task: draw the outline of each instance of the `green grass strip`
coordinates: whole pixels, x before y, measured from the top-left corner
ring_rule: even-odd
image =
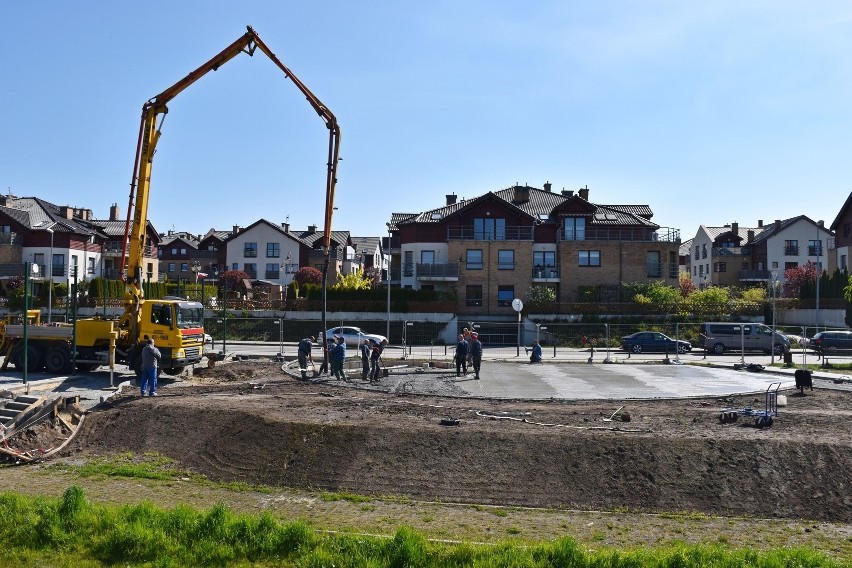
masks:
[[[506,542],[495,545],[455,544],[431,541],[411,528],[399,528],[392,538],[321,532],[302,522],[283,522],[266,513],[259,515],[237,515],[220,504],[202,512],[182,505],[166,511],[145,502],[129,506],[99,506],[87,500],[81,487],[71,486],[59,500],[11,493],[0,493],[0,566],[147,566],[164,567],[207,566],[378,567],[410,568],[501,567],[565,568],[584,567],[744,567],[748,568],[847,567],[815,550],[789,549],[765,552],[704,546],[675,546],[650,550],[587,550],[570,538],[527,545]]]

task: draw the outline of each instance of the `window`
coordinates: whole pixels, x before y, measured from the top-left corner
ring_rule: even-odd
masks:
[[[483,303],[482,286],[480,285],[466,285],[466,305],[470,307],[481,307]]]
[[[244,272],[251,278],[257,278],[257,267],[255,263],[244,263]]]
[[[515,265],[514,256],[514,250],[498,250],[498,270],[514,270]]]
[[[707,246],[706,244],[702,244],[702,259],[706,259],[707,257]]]
[[[271,242],[267,243],[266,250],[266,258],[280,258],[280,243],[275,242]]]
[[[171,262],[169,263],[168,264],[168,272],[175,272],[176,270],[176,263]]]
[[[403,272],[403,276],[410,277],[414,275],[413,251],[405,251],[404,253]]]
[[[726,263],[724,262],[718,262],[714,264],[714,271],[717,272],[726,272]]]
[[[469,270],[481,270],[483,267],[483,253],[482,249],[470,249],[466,251],[466,268]]]
[[[699,265],[699,276],[704,276],[704,265]]]
[[[661,256],[659,251],[648,251],[646,259],[647,276],[653,278],[662,277],[662,269]]]
[[[95,258],[88,258],[88,263],[87,270],[88,274],[95,274]]]
[[[797,262],[785,262],[784,271],[785,269],[785,271],[790,269],[797,268],[798,264]]]
[[[841,255],[840,258],[840,269],[844,271],[848,270],[847,269],[847,255]]]
[[[177,256],[177,248],[175,247],[174,246],[171,250],[171,255],[173,256]]]
[[[497,302],[498,306],[510,306],[514,298],[514,285],[502,285],[498,287],[498,293]]]
[[[188,270],[188,263],[181,263],[181,272],[187,272]]]
[[[808,256],[822,256],[822,244],[821,240],[808,240]]]
[[[777,270],[778,268],[778,263],[777,261],[773,261],[772,264],[772,268],[773,270]]]
[[[157,250],[157,254],[158,258],[162,258],[164,252],[162,248],[160,248]]]
[[[280,276],[280,268],[278,263],[266,263],[265,274],[265,278],[270,279],[278,279]]]
[[[695,248],[695,259],[699,259],[700,257],[700,250],[698,245],[696,245]]]
[[[506,223],[504,218],[474,218],[474,240],[505,240],[506,230]]]
[[[556,267],[555,256],[555,251],[533,251],[533,267]]]
[[[566,217],[564,221],[564,240],[575,241],[581,241],[585,240],[585,218],[579,217]]]
[[[216,251],[218,250],[218,246],[215,244],[208,244],[207,246],[207,250],[210,251]]]
[[[182,256],[186,256],[187,252],[187,251],[186,247],[181,247],[180,251]]]
[[[435,264],[435,251],[430,251],[422,250],[421,255],[420,264]]]
[[[233,263],[232,264],[232,270],[237,270],[239,269],[238,265],[239,264],[235,262]]]
[[[244,245],[244,257],[257,257],[257,242],[245,242]]]
[[[785,240],[784,250],[784,254],[789,256],[792,255],[794,256],[799,254],[798,249],[798,240]]]
[[[35,253],[33,256],[33,264],[38,266],[40,274],[45,276],[49,276],[47,274],[47,270],[45,264],[44,253]]]
[[[578,266],[601,266],[600,250],[582,250],[578,252],[579,257],[578,262]]]

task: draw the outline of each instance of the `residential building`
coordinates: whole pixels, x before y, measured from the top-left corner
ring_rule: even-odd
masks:
[[[102,260],[98,274],[108,279],[118,280],[123,277],[124,268],[123,263],[126,252],[125,245],[129,240],[127,236],[132,229],[133,220],[128,228],[126,220],[119,219],[120,212],[117,204],[111,204],[109,212],[109,218],[105,220],[91,219],[86,223],[91,227],[96,228],[102,235]],[[150,281],[158,281],[160,277],[160,268],[157,261],[159,250],[160,238],[152,223],[148,220],[146,228],[146,242],[143,252],[143,279]]]
[[[852,246],[852,192],[851,192],[840,209],[837,216],[830,226],[833,236],[828,247],[831,262],[829,269],[837,268],[844,272],[849,273],[849,258],[850,246]]]
[[[353,273],[357,270],[367,273],[377,272],[379,275],[383,275],[386,268],[383,244],[383,239],[379,237],[351,237],[352,248],[352,252],[348,254],[343,266],[343,274]]]
[[[690,272],[694,283],[699,286],[718,285],[764,285],[773,278],[783,282],[785,270],[811,262],[826,269],[826,245],[831,239],[831,232],[825,228],[822,221],[816,222],[803,215],[784,220],[779,220],[767,225],[759,219],[756,227],[741,227],[736,222],[720,227],[701,226],[693,239],[690,261]]]
[[[512,299],[526,299],[532,286],[545,286],[552,290],[558,301],[566,302],[591,299],[610,301],[620,300],[622,283],[658,281],[676,285],[680,239],[678,230],[662,228],[651,221],[653,214],[648,205],[602,205],[589,202],[589,188],[553,193],[549,182],[542,189],[519,185],[458,202],[455,195],[448,195],[445,206],[410,216],[394,213],[389,224],[392,256],[396,237],[399,243],[400,283],[402,287],[457,292],[460,313],[499,314],[512,313]]]
[[[239,270],[245,272],[250,279],[284,287],[290,284],[301,263],[302,248],[306,246],[304,241],[295,233],[291,232],[288,223],[280,225],[261,219],[246,228],[235,226],[231,235],[224,242],[226,270]]]

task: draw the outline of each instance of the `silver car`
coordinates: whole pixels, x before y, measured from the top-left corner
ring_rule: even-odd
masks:
[[[385,336],[375,334],[371,334],[364,331],[357,327],[342,326],[330,329],[326,331],[326,339],[329,340],[338,335],[343,337],[347,346],[352,346],[357,347],[364,343],[367,339],[380,343],[387,340]]]

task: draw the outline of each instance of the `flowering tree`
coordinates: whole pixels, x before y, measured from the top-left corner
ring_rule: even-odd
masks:
[[[235,292],[240,296],[246,294],[245,280],[250,279],[249,275],[243,271],[237,270],[230,270],[223,273],[220,278],[220,281],[227,290],[231,292]]]
[[[294,275],[293,279],[301,286],[307,284],[316,284],[318,285],[322,283],[322,272],[316,268],[310,267],[301,267]]]
[[[808,263],[796,267],[788,269],[784,272],[785,281],[783,287],[783,296],[789,298],[799,298],[802,286],[815,284],[816,280],[821,274],[822,271],[818,269],[815,263],[809,261]]]

